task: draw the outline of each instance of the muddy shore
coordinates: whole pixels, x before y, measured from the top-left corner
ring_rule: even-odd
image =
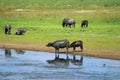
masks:
[[[104,58],[112,59],[116,59],[120,60],[120,50],[107,50],[105,49],[106,50],[96,49],[92,49],[84,48],[84,51],[82,52],[81,53],[79,48],[78,47],[74,53],[71,47],[69,50],[69,54],[73,54],[80,55],[90,56]],[[50,47],[46,47],[45,45],[41,45],[29,44],[12,44],[4,43],[0,43],[0,48],[4,48],[15,49],[30,50],[37,51],[50,52],[54,52],[54,48]],[[60,52],[65,53],[66,49],[60,49]]]

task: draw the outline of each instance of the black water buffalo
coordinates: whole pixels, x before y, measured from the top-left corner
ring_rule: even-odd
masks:
[[[64,19],[63,20],[62,25],[63,27],[67,27],[69,25],[70,28],[71,26],[72,25],[75,29],[75,22],[76,24],[75,19],[72,19],[66,18]]]
[[[66,48],[66,53],[68,53],[69,46],[69,42],[66,38],[65,40],[58,40],[47,44],[46,46],[49,47],[54,47],[55,49],[55,53],[59,53],[59,49],[62,48]],[[67,54],[67,56],[68,56],[68,55]]]
[[[69,47],[71,48],[72,46],[74,51],[75,51],[76,47],[80,47],[82,52],[83,50],[83,41],[79,40],[77,41],[75,41],[71,43]]]
[[[17,35],[22,35],[26,32],[25,29],[20,28],[16,30],[15,33]]]
[[[88,20],[83,20],[81,23],[81,27],[83,28],[84,27],[88,27]]]
[[[10,24],[6,24],[4,28],[5,34],[11,34],[11,30],[12,26]]]

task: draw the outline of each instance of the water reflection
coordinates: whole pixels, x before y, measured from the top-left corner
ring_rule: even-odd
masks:
[[[59,55],[58,56],[54,56],[56,57],[52,60],[48,60],[46,61],[50,64],[53,64],[57,66],[58,67],[68,67],[69,65],[69,59],[68,58],[64,59],[65,58],[60,58]]]
[[[0,80],[38,80],[119,80],[120,78],[120,61],[118,60],[105,59],[90,57],[74,55],[69,55],[69,59],[68,57],[67,59],[65,54],[60,54],[60,56],[55,56],[55,54],[53,53],[42,52],[36,51],[17,51],[17,52],[21,52],[22,55],[18,55],[15,50],[4,49],[0,49]],[[6,59],[6,55],[7,57],[8,55],[13,57],[11,57]]]
[[[11,49],[5,49],[5,57],[10,58],[11,56]]]
[[[82,55],[80,59],[76,59],[76,57],[77,56],[73,55],[73,59],[71,59],[71,63],[75,64],[73,65],[81,66],[83,63],[83,57]]]
[[[58,53],[58,55],[55,54],[55,55],[54,59],[50,60],[48,60],[46,61],[50,64],[53,64],[57,67],[68,67],[70,62],[74,65],[79,66],[81,66],[83,63],[83,56],[80,56],[80,59],[76,59],[76,55],[73,55],[73,58],[65,57],[67,58],[60,58]]]
[[[16,49],[15,52],[18,54],[24,54],[26,52],[24,50],[20,50]]]
[[[8,58],[10,58],[12,56],[11,49],[4,49],[5,53],[5,57]],[[14,49],[17,55],[18,54],[24,54],[26,52],[23,50]]]

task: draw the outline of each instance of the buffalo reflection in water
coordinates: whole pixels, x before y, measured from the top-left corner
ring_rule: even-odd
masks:
[[[5,49],[5,57],[9,57],[7,58],[11,57],[11,49]]]
[[[57,57],[55,54],[55,58],[52,60],[48,60],[46,61],[50,64],[53,64],[58,67],[68,67],[69,65],[69,59],[68,58],[64,59],[65,58],[59,58],[59,54]]]
[[[74,54],[73,59],[71,59],[71,63],[77,66],[79,66],[83,64],[83,57],[82,55],[80,59],[76,59],[76,56]]]
[[[58,67],[68,67],[69,66],[69,62],[71,62],[73,65],[80,66],[83,64],[83,57],[82,55],[80,59],[76,59],[76,56],[74,54],[73,59],[69,59],[67,56],[66,59],[62,58],[60,58],[58,54],[58,56],[55,55],[55,58],[52,60],[48,60],[46,61],[50,64],[53,64]]]
[[[15,52],[18,54],[24,54],[26,52],[24,50],[20,50],[16,49]]]
[[[5,57],[10,58],[12,56],[11,49],[5,49]],[[23,50],[15,50],[16,54],[24,54],[26,52]]]

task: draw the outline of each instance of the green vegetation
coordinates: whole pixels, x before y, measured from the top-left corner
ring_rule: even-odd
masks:
[[[28,44],[45,44],[52,41],[62,39],[66,39],[70,40],[70,42],[77,40],[83,40],[84,44],[86,48],[93,48],[108,49],[119,50],[120,48],[120,10],[120,0],[0,0],[0,43],[9,43]],[[64,17],[75,18],[76,20],[76,28],[63,28],[61,24]],[[8,23],[12,25],[12,35],[5,35],[4,32],[4,25]],[[24,28],[28,31],[25,34],[20,36],[14,35],[14,31],[20,27]],[[90,22],[88,28],[81,29],[80,25],[82,20],[83,20],[86,19]]]

